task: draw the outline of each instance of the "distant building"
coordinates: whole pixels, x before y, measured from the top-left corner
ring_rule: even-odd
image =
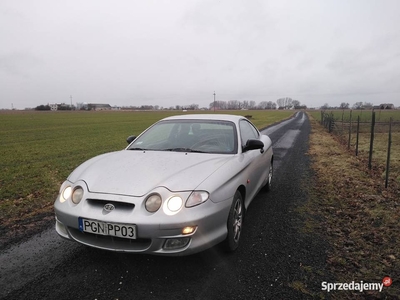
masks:
[[[91,110],[111,110],[111,106],[110,104],[94,103],[88,103],[87,106],[88,108],[86,109]]]
[[[394,105],[392,104],[380,104],[379,107],[379,109],[395,109]]]
[[[74,108],[72,107],[71,106],[71,105],[63,103],[54,103],[50,104],[47,104],[50,106],[50,110],[52,111],[65,110],[71,110]]]
[[[100,111],[101,110],[110,110],[112,109],[110,104],[92,103],[84,103],[81,109],[90,110]]]

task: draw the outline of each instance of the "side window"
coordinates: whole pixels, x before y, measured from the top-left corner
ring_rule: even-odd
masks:
[[[245,120],[241,120],[240,123],[240,129],[241,139],[242,145],[245,145],[248,139],[257,139],[259,138],[259,134],[252,124]]]

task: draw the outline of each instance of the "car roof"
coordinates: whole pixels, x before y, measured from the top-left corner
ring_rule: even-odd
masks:
[[[237,115],[221,114],[189,114],[185,115],[178,115],[165,118],[162,120],[214,120],[231,121],[236,122],[241,119],[244,119],[245,117]]]

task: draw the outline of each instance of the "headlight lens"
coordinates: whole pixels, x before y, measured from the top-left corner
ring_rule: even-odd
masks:
[[[75,204],[79,204],[83,197],[83,193],[84,193],[83,189],[80,187],[76,187],[73,192],[72,195],[72,202]]]
[[[209,193],[205,191],[193,191],[189,197],[186,202],[186,207],[192,207],[200,204],[203,203],[208,200],[209,196]]]
[[[60,202],[62,202],[62,203],[66,201],[71,196],[72,192],[72,187],[70,186],[66,186],[68,187],[65,187],[63,191],[61,193]]]
[[[159,194],[153,194],[148,197],[145,203],[145,207],[147,211],[152,212],[152,213],[157,211],[161,206],[162,200]]]
[[[167,205],[168,209],[172,212],[176,212],[182,207],[183,201],[179,196],[172,196],[168,201]]]

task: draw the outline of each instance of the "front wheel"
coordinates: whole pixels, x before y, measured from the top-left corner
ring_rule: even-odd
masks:
[[[224,247],[226,251],[231,252],[235,251],[238,247],[241,234],[242,230],[243,219],[244,213],[244,207],[241,193],[238,191],[236,191],[233,202],[231,206],[228,218],[227,224],[228,234],[226,239],[224,242]]]
[[[269,191],[271,190],[272,186],[273,170],[273,165],[272,160],[271,162],[267,176],[266,181],[266,183],[264,187],[264,190],[268,192]]]

